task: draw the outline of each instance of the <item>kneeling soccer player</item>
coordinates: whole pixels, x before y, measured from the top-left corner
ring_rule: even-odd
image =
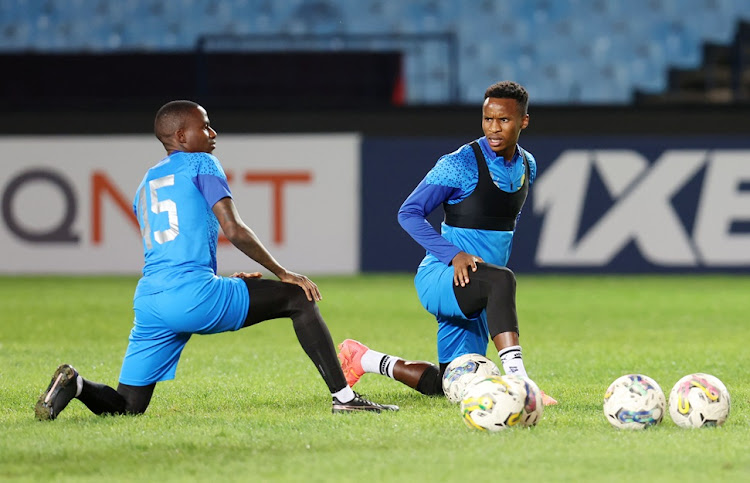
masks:
[[[155,118],[154,131],[168,154],[147,172],[137,191],[133,207],[141,229],[145,260],[143,271],[134,295],[135,320],[124,359],[117,389],[84,379],[70,364],[60,365],[34,408],[39,420],[54,420],[73,398],[77,398],[96,414],[140,414],[146,411],[157,382],[173,379],[182,350],[192,334],[210,334],[236,330],[275,318],[291,318],[299,342],[325,381],[332,395],[332,412],[399,410],[397,406],[377,404],[356,394],[347,383],[337,358],[331,336],[316,303],[321,297],[318,287],[307,277],[287,270],[276,261],[238,214],[221,163],[211,153],[215,147],[216,134],[203,107],[191,101],[173,101],[162,106]],[[216,276],[216,250],[219,228],[238,249],[277,276],[280,280],[263,280],[258,272],[239,272],[230,277]]]
[[[516,224],[530,187],[536,175],[536,159],[518,144],[520,133],[529,123],[527,90],[515,82],[503,81],[492,85],[486,90],[482,110],[483,136],[440,158],[402,205],[398,214],[399,223],[427,252],[417,271],[415,283],[420,301],[427,311],[436,316],[439,367],[427,362],[409,361],[371,350],[359,342],[347,338],[339,347],[339,357],[349,384],[354,385],[365,372],[382,374],[402,382],[424,394],[433,395],[442,394],[442,376],[448,364],[455,358],[468,353],[485,354],[489,339],[494,342],[505,373],[527,376],[522,357],[515,300],[516,276],[506,266],[511,250]],[[427,222],[427,216],[442,203],[445,213],[440,234]],[[544,405],[557,404],[554,399],[544,393]]]

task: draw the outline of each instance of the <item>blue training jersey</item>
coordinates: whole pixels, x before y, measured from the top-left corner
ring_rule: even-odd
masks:
[[[216,252],[219,224],[212,210],[213,205],[224,197],[232,197],[225,174],[218,159],[211,154],[174,152],[149,169],[139,186],[135,196],[133,208],[141,228],[145,261],[142,277],[138,284],[135,296],[151,294],[179,285],[186,274],[192,276],[203,274],[210,276],[216,275]]]
[[[449,204],[459,203],[473,192],[478,180],[477,160],[471,146],[467,143],[452,153],[442,156],[401,206],[398,215],[399,224],[428,252],[420,265],[420,270],[435,264],[445,267],[450,264],[455,255],[462,251],[481,257],[485,262],[501,266],[507,265],[511,250],[514,231],[500,231],[459,228],[441,224],[441,234],[437,233],[426,219],[433,210],[445,202]],[[524,184],[525,169],[519,146],[513,159],[508,161],[491,150],[484,136],[477,140],[485,157],[492,179],[496,186],[505,192],[515,192]],[[528,160],[531,186],[536,176],[536,160],[529,152],[524,151]]]

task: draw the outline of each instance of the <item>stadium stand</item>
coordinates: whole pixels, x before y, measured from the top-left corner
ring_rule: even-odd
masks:
[[[636,92],[636,101],[640,104],[650,103],[655,104],[673,103],[678,104],[707,102],[712,103],[725,103],[750,101],[750,22],[741,22],[733,41],[729,45],[711,42],[703,44],[702,64],[695,68],[669,68],[668,85],[663,92],[648,94]]]
[[[628,104],[632,102],[687,101],[729,102],[747,99],[750,71],[742,50],[747,43],[746,22],[750,21],[750,0],[499,0],[237,0],[0,0],[0,53],[61,53],[194,52],[207,36],[236,36],[236,46],[222,45],[229,50],[274,51],[299,47],[303,38],[314,49],[345,50],[360,49],[403,50],[407,105],[473,103],[490,82],[509,77],[526,85],[538,104]],[[265,42],[269,35],[278,38],[273,42]]]

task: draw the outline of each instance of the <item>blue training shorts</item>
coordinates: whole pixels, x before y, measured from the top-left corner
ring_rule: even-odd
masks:
[[[209,334],[239,330],[247,317],[250,301],[247,286],[242,279],[215,276],[201,277],[159,293],[138,296],[134,300],[135,318],[119,379],[120,383],[135,386],[144,386],[161,381],[174,379],[177,365],[182,351],[192,334]]]
[[[468,353],[475,353],[486,355],[489,338],[485,311],[481,312],[478,317],[468,318],[463,314],[457,302],[453,288],[453,267],[440,263],[434,263],[420,267],[415,278],[415,285],[419,299],[425,309],[436,317],[438,323],[437,340],[438,362],[443,363],[449,363],[455,358]]]

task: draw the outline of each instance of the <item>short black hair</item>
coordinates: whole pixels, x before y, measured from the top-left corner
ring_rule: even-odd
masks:
[[[154,122],[154,132],[157,138],[163,142],[175,132],[183,126],[185,116],[199,106],[197,103],[187,100],[175,100],[167,103],[158,110]]]
[[[485,92],[484,99],[491,98],[507,98],[514,99],[517,101],[523,115],[527,114],[529,98],[528,93],[522,85],[512,81],[500,81],[488,87]]]

